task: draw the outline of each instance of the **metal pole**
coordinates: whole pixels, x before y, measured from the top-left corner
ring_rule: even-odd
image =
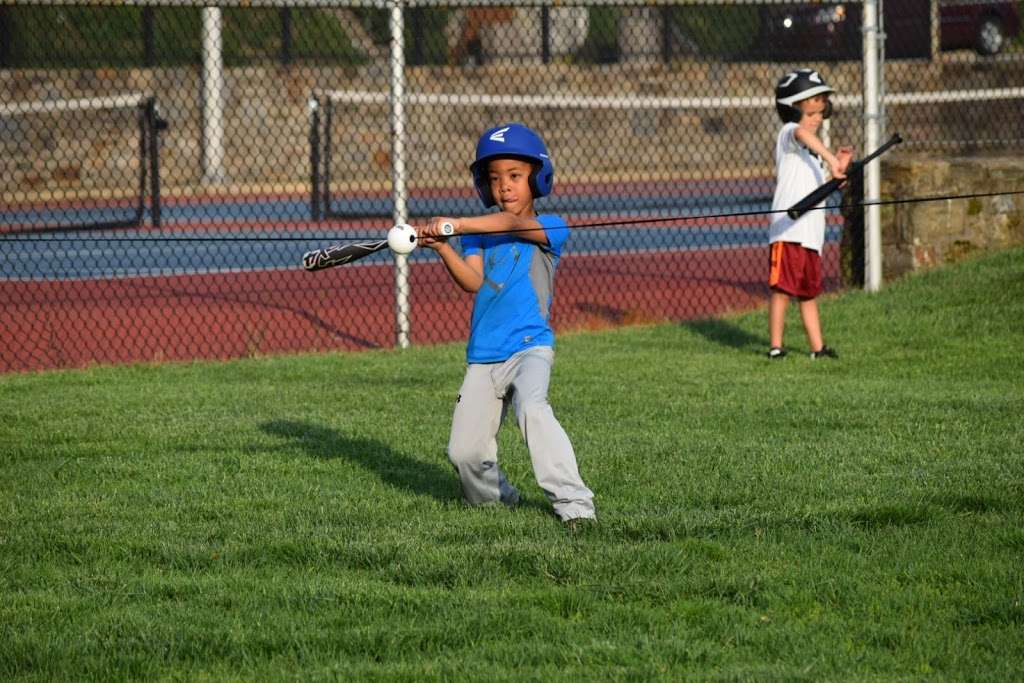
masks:
[[[940,57],[941,43],[941,29],[939,7],[939,0],[930,0],[929,5],[930,39],[930,61],[934,63]]]
[[[661,55],[663,64],[667,64],[671,61],[672,55],[672,35],[674,19],[674,6],[665,6],[660,8],[661,16]]]
[[[142,9],[142,27],[143,49],[143,65],[148,68],[155,66],[156,57],[155,48],[154,13],[154,7],[147,6]]]
[[[550,21],[550,9],[546,4],[540,8],[541,16],[541,48],[542,64],[548,64],[551,62],[551,44]]]
[[[293,58],[292,45],[292,16],[290,7],[285,7],[280,9],[281,27],[281,44],[280,59],[282,64],[286,65],[291,64]]]
[[[12,37],[13,33],[12,22],[10,18],[10,9],[5,5],[0,7],[0,68],[10,68],[14,66],[13,60]]]
[[[311,94],[308,101],[309,123],[310,165],[311,173],[310,182],[311,192],[310,196],[311,204],[311,216],[314,221],[319,221],[321,217],[320,196],[320,123],[319,104],[316,94]]]
[[[878,148],[880,136],[880,79],[878,55],[880,38],[879,19],[881,0],[865,0],[863,7],[864,132],[865,151]],[[865,257],[866,263],[865,289],[872,292],[879,291],[882,283],[882,254],[879,199],[880,191],[880,164],[876,161],[867,165],[865,172],[866,231]]]
[[[393,219],[395,224],[406,223],[408,218],[405,162],[404,157],[405,142],[404,81],[405,59],[403,0],[393,0],[390,9],[391,43],[391,96]],[[410,344],[409,269],[407,255],[395,254],[396,338],[396,345],[400,348],[407,348]]]
[[[147,118],[150,130],[149,137],[150,189],[150,200],[151,222],[153,226],[159,228],[161,224],[161,194],[160,171],[160,155],[161,133],[167,126],[167,122],[161,118],[155,96],[147,102]]]
[[[203,107],[203,183],[221,183],[224,179],[223,164],[224,152],[223,129],[223,98],[224,80],[222,46],[222,31],[221,10],[217,7],[207,7],[202,9]]]

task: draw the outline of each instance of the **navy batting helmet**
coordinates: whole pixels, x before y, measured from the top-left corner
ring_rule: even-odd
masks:
[[[527,126],[517,123],[511,123],[491,128],[482,135],[477,145],[475,159],[470,168],[476,190],[486,208],[496,205],[487,175],[487,163],[494,158],[513,158],[522,159],[531,163],[533,167],[529,180],[532,193],[535,198],[548,195],[552,191],[554,172],[553,165],[543,141],[538,134]]]

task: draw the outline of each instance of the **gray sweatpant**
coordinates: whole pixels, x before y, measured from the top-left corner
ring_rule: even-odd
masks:
[[[497,462],[497,434],[509,404],[514,408],[518,424],[528,448],[537,482],[553,505],[556,515],[563,520],[584,517],[595,517],[593,494],[581,479],[570,440],[556,418],[548,401],[548,390],[554,355],[553,348],[544,346],[521,351],[502,363],[468,365],[454,414],[447,454],[460,477],[465,500],[472,505],[500,502],[513,506],[518,500],[520,494],[506,479]]]

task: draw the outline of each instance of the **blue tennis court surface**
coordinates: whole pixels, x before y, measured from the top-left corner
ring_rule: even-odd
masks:
[[[33,232],[31,227],[52,223],[96,222],[126,216],[126,207],[0,210],[7,230],[25,228],[19,232],[0,237],[0,279],[71,279],[170,275],[300,268],[303,253],[332,244],[383,239],[386,229],[359,227],[359,220],[346,227],[342,217],[323,224],[310,221],[309,200],[281,197],[252,199],[196,199],[193,203],[178,198],[162,207],[162,226],[111,230],[77,230]],[[620,196],[568,195],[538,200],[538,211],[563,213],[576,226],[565,253],[576,255],[715,249],[765,245],[771,198],[759,193],[714,196],[692,192],[685,195]],[[416,223],[416,217],[439,215],[466,215],[480,212],[475,199],[448,197],[410,199],[410,222]],[[381,227],[388,222],[378,214],[391,205],[385,200],[350,200],[357,213],[376,213]],[[386,250],[360,260],[353,266],[391,263],[393,256]],[[427,250],[414,250],[409,259],[414,263],[437,258]],[[588,227],[586,223],[636,221],[624,226]],[[828,230],[827,240],[838,240],[839,228],[834,226]],[[732,213],[741,214],[731,218],[700,218]],[[678,220],[648,223],[665,217]]]
[[[352,241],[345,232],[325,233],[315,237],[262,233],[241,238],[237,232],[214,233],[177,231],[164,236],[154,233],[136,237],[127,231],[106,231],[102,234],[56,233],[38,237],[6,238],[0,261],[0,277],[7,279],[56,279],[175,275],[289,268],[300,268],[302,253],[334,243]],[[720,227],[647,228],[575,228],[566,249],[566,255],[581,255],[715,249],[762,246],[766,244],[766,229],[762,227]],[[390,263],[393,258],[389,250],[383,250],[346,267]],[[409,257],[412,264],[438,258],[429,250],[417,249]],[[840,227],[830,226],[827,236],[828,241],[838,240]]]
[[[769,204],[772,185],[770,179],[752,178],[646,183],[633,182],[597,186],[568,184],[553,195],[538,200],[537,210],[556,213],[620,214],[624,212],[667,213],[672,216],[723,210],[725,204],[744,211]],[[313,198],[307,195],[217,195],[173,196],[165,192],[159,206],[162,227],[247,221],[266,227],[275,223],[291,223],[314,220]],[[0,224],[9,229],[68,228],[132,219],[139,208],[138,200],[120,199],[89,202],[68,200],[34,205],[0,207]],[[411,192],[407,204],[407,215],[415,217],[475,215],[481,212],[481,205],[471,190],[460,191]],[[339,196],[329,198],[330,206],[322,207],[325,216],[342,219],[371,217],[388,218],[393,215],[393,203],[388,195]],[[147,198],[145,213],[146,225],[152,224],[151,198]]]

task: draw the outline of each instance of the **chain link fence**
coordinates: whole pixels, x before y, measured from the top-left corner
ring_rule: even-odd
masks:
[[[497,123],[519,121],[541,131],[555,160],[555,193],[537,202],[539,210],[561,213],[576,227],[558,273],[553,321],[560,331],[656,321],[693,319],[760,306],[767,296],[767,214],[774,185],[772,152],[779,123],[771,96],[776,79],[795,66],[817,67],[838,93],[826,134],[831,145],[850,144],[864,154],[862,35],[860,4],[764,2],[462,4],[404,3],[398,24],[384,3],[176,4],[4,4],[0,15],[0,371],[117,363],[389,347],[400,341],[423,344],[465,339],[472,301],[454,286],[432,251],[415,250],[404,265],[385,251],[348,266],[312,273],[301,270],[302,253],[330,244],[380,239],[399,213],[414,224],[430,216],[482,214],[467,171],[479,133]],[[885,0],[884,127],[903,134],[905,150],[941,155],[996,151],[1019,153],[1024,143],[1024,55],[1017,2]],[[824,257],[828,290],[856,283],[841,273],[841,244],[862,245],[857,213],[831,211]],[[402,85],[401,147],[396,147],[395,76]],[[405,47],[392,53],[396,25]],[[395,316],[398,300],[409,302],[406,314]],[[396,161],[404,174],[396,188]]]

